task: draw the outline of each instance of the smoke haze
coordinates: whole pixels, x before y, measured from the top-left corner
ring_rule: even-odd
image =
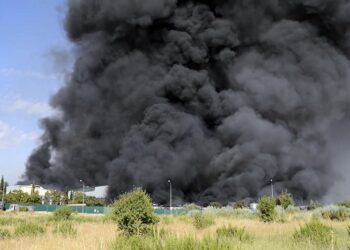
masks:
[[[41,124],[44,130],[40,145],[29,158],[24,179],[38,183],[66,187],[78,186],[81,178],[89,185],[110,185],[109,196],[113,198],[135,186],[141,186],[151,193],[156,202],[165,203],[168,195],[168,179],[172,179],[174,196],[178,200],[203,203],[215,200],[225,202],[248,197],[255,198],[268,192],[270,179],[274,180],[277,192],[287,189],[297,197],[304,199],[316,199],[325,195],[338,177],[334,162],[329,134],[335,120],[341,120],[348,109],[350,100],[350,1],[344,0],[265,0],[224,0],[218,1],[150,0],[70,0],[64,24],[67,35],[75,44],[77,56],[72,74],[51,101],[52,106],[62,112],[61,116],[44,119]]]

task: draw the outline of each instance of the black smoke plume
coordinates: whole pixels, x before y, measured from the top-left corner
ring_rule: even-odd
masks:
[[[70,0],[68,4],[65,25],[68,37],[75,43],[77,54],[74,70],[66,84],[52,99],[51,105],[62,112],[62,116],[43,119],[42,124],[44,131],[41,144],[28,160],[25,179],[38,183],[67,187],[79,185],[79,179],[84,179],[87,185],[110,185],[109,196],[112,198],[138,185],[148,190],[156,201],[164,204],[168,196],[168,179],[172,180],[175,197],[179,200],[205,203],[214,200],[225,202],[248,197],[253,198],[268,192],[271,178],[277,191],[287,189],[295,195],[305,199],[322,197],[335,180],[336,174],[331,164],[328,129],[346,113],[350,100],[350,0],[221,0],[217,1],[181,0]]]

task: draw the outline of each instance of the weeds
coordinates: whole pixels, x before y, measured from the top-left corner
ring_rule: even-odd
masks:
[[[202,229],[210,226],[215,224],[215,221],[214,216],[210,215],[211,214],[199,213],[195,213],[193,217],[193,225],[198,229]]]
[[[72,215],[72,210],[68,207],[63,207],[56,209],[53,214],[53,219],[57,221],[68,220],[70,220]]]
[[[295,240],[302,242],[306,240],[307,241],[314,244],[321,245],[327,245],[329,246],[332,242],[332,228],[319,222],[320,221],[313,221],[306,224],[298,230],[295,232],[293,236]]]
[[[37,236],[41,234],[45,233],[45,228],[40,225],[36,223],[26,222],[24,223],[20,223],[15,229],[15,236],[21,236],[19,237],[26,236]]]
[[[231,225],[227,227],[218,228],[216,232],[218,238],[224,238],[222,237],[232,238],[236,239],[240,241],[251,241],[252,239],[252,237],[246,232],[245,228],[232,227]]]
[[[74,226],[72,222],[68,221],[63,221],[55,225],[55,227],[53,231],[54,234],[59,234],[65,236],[76,236],[77,234],[77,230]]]
[[[11,237],[11,234],[9,230],[5,229],[0,229],[0,239],[6,239]]]

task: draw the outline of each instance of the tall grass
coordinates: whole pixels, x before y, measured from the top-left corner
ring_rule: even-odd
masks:
[[[213,249],[218,250],[227,250],[236,249],[234,242],[228,238],[205,237],[201,239],[196,238],[192,236],[185,237],[167,236],[169,237],[158,238],[146,237],[148,238],[133,236],[135,237],[118,237],[114,243],[112,248],[116,250],[209,250]]]
[[[193,215],[193,225],[198,229],[202,229],[211,226],[215,224],[215,217],[212,215],[211,214],[198,212]]]
[[[56,234],[60,234],[58,235],[73,237],[77,235],[77,230],[74,226],[72,222],[68,221],[63,221],[58,223],[57,223],[54,228],[53,233]]]
[[[15,236],[23,237],[24,236],[37,236],[45,233],[45,228],[42,226],[36,223],[30,222],[26,222],[24,223],[20,223],[15,229]]]
[[[311,221],[305,225],[295,232],[293,236],[296,241],[302,242],[304,241],[321,246],[330,246],[334,240],[333,235],[333,229],[329,226],[325,225],[318,221]]]
[[[252,240],[252,236],[243,228],[235,227],[231,225],[229,226],[225,226],[217,229],[216,232],[217,235],[219,239],[226,238],[231,238],[236,239],[240,241],[250,241]]]

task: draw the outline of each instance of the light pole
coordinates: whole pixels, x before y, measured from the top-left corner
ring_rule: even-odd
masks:
[[[170,205],[169,203],[170,207],[169,205],[170,210],[170,214],[172,214],[172,184],[170,178],[168,181],[170,189],[169,191],[170,201]]]
[[[3,181],[2,194],[2,205],[1,203],[2,209],[4,209],[5,205],[4,204],[5,190],[5,180]]]
[[[83,180],[80,180],[81,184],[82,182],[83,188],[83,200],[82,209],[82,213],[84,213],[85,199],[85,185]]]
[[[274,190],[273,183],[273,179],[270,180],[271,184],[271,195],[273,199],[274,196]]]

